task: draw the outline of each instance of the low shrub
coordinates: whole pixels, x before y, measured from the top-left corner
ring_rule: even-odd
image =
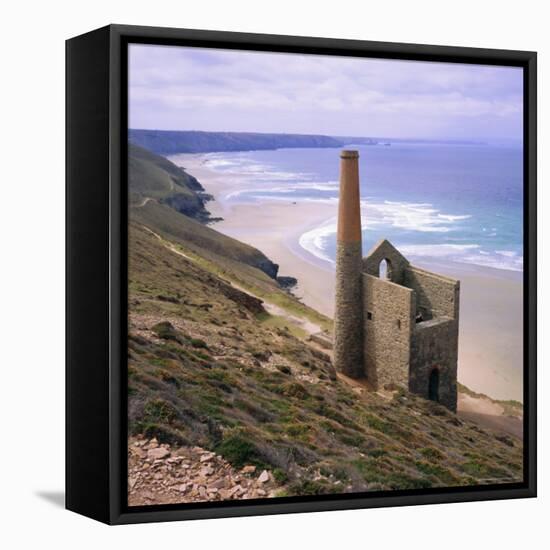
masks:
[[[292,371],[290,367],[286,365],[276,365],[276,367],[279,371],[283,373],[283,374],[290,375],[292,374]]]
[[[148,401],[145,405],[143,411],[144,421],[148,422],[169,423],[173,422],[178,417],[178,413],[175,407],[167,401],[162,399],[154,399]]]
[[[253,464],[262,467],[266,466],[259,456],[258,450],[254,442],[247,438],[247,434],[241,433],[225,437],[220,444],[216,447],[215,451],[222,456],[235,467],[240,468],[248,464]]]
[[[341,488],[337,486],[333,486],[326,482],[322,481],[303,480],[301,481],[297,481],[288,486],[288,490],[289,494],[296,496],[331,494],[341,492]]]
[[[207,343],[204,340],[200,339],[192,338],[190,341],[191,345],[195,348],[202,348],[207,349],[208,347]]]
[[[163,321],[156,324],[151,329],[158,337],[162,339],[176,341],[181,342],[180,335],[171,323],[167,321]]]

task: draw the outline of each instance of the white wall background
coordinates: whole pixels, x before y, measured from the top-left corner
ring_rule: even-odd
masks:
[[[426,548],[500,548],[543,547],[549,536],[548,438],[541,438],[548,421],[548,399],[539,400],[539,499],[327,513],[134,526],[109,528],[61,509],[64,481],[64,40],[109,23],[121,23],[421,43],[539,51],[539,154],[540,282],[550,276],[545,238],[550,239],[549,223],[541,218],[550,206],[545,179],[548,172],[549,111],[547,106],[550,47],[544,1],[508,1],[348,0],[344,2],[273,0],[210,0],[172,2],[164,0],[33,1],[18,1],[2,5],[0,133],[2,160],[0,195],[1,250],[0,357],[0,540],[3,547],[118,548],[199,547],[228,550],[232,548]],[[545,369],[549,352],[539,329],[539,396],[550,389]],[[539,326],[548,327],[549,283],[539,289]]]

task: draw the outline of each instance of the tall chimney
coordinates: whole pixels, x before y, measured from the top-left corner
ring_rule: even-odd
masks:
[[[359,156],[357,151],[342,150],[341,154],[340,169],[340,187],[338,217],[336,263],[335,313],[334,334],[334,363],[337,370],[353,378],[364,377],[363,352],[363,315],[361,270],[362,258],[362,247],[358,160]]]

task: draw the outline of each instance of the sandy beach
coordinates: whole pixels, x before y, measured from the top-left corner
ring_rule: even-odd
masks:
[[[476,392],[484,393],[495,399],[508,399],[523,400],[522,345],[523,330],[522,317],[522,273],[457,263],[415,262],[415,264],[456,278],[461,281],[460,326],[458,380]],[[280,266],[280,275],[292,275],[300,281],[294,292],[307,304],[328,316],[333,316],[335,266],[313,255],[300,246],[299,239],[304,232],[336,216],[336,204],[307,201],[270,201],[259,204],[231,204],[226,197],[239,188],[238,182],[230,181],[204,164],[202,155],[179,155],[171,159],[199,180],[207,192],[216,198],[206,206],[213,215],[224,220],[213,225],[215,229],[258,248]]]

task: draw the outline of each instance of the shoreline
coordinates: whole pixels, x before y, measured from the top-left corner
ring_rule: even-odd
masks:
[[[198,179],[208,193],[215,198],[206,205],[213,217],[223,217],[222,221],[215,222],[212,227],[223,233],[256,247],[279,266],[279,274],[297,277],[298,285],[291,291],[308,305],[333,318],[335,266],[330,262],[323,260],[304,249],[299,243],[300,235],[336,217],[337,205],[304,200],[267,201],[260,203],[229,203],[226,197],[243,186],[239,182],[211,169],[204,161],[204,154],[173,155],[170,159]],[[522,310],[522,272],[503,270],[471,264],[427,260],[420,262],[412,260],[412,264],[459,279],[461,283],[460,326],[458,380],[473,390],[499,400],[514,399],[523,402],[523,363],[522,342],[523,328],[521,316],[509,314]]]

